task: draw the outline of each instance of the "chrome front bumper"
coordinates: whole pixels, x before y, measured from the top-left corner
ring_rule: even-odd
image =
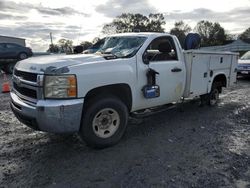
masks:
[[[12,110],[16,116],[21,122],[34,129],[47,132],[58,133],[71,133],[78,132],[80,128],[82,112],[83,105],[84,99],[60,100],[38,100],[35,105],[28,104],[17,96],[14,92],[11,92],[11,106]]]

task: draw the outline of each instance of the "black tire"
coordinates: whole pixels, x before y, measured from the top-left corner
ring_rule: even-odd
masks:
[[[23,52],[21,52],[20,54],[19,52],[18,58],[19,60],[23,60],[28,58],[28,57],[27,53]]]
[[[218,104],[219,100],[219,96],[221,88],[220,84],[221,86],[221,84],[214,82],[216,83],[213,83],[211,90],[211,92],[209,94],[208,101],[208,105],[212,106],[216,106]]]
[[[200,96],[201,100],[201,105],[208,104],[206,105],[212,106],[216,106],[218,103],[219,99],[219,95],[222,88],[221,89],[221,84],[217,82],[214,82],[212,86],[211,90],[209,94],[202,95]]]
[[[111,96],[107,97],[92,100],[92,102],[87,104],[86,107],[83,112],[83,116],[82,121],[81,128],[79,133],[82,139],[86,142],[88,146],[95,148],[99,148],[99,149],[111,146],[115,144],[120,140],[124,133],[125,132],[128,120],[128,110],[126,106],[122,101],[115,97]],[[104,115],[102,117],[102,111],[106,112],[105,109],[110,109],[116,112],[114,113],[119,116],[119,124],[117,124],[117,128],[115,132],[111,135],[106,138],[97,135],[99,130],[102,131],[104,125],[103,124],[104,119],[100,120],[101,121],[97,123],[96,121],[102,118]],[[112,122],[111,124],[114,124],[113,123],[113,119],[111,118],[110,122]],[[116,125],[108,125],[106,126],[111,126],[115,127]],[[109,122],[109,118],[105,118],[107,119],[105,120]],[[94,125],[93,121],[94,120],[94,118],[96,120]],[[111,134],[109,131],[107,134]],[[105,133],[104,135],[101,136],[105,136]]]
[[[15,63],[10,63],[6,65],[5,64],[4,70],[6,73],[11,74],[12,74],[14,69]]]

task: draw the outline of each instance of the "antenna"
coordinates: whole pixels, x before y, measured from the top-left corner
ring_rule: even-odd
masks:
[[[80,37],[82,30],[83,23],[82,25],[81,23],[80,28],[78,35],[77,42],[77,46],[79,43]]]

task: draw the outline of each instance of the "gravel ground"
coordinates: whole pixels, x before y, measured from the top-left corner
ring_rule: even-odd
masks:
[[[11,111],[9,105],[9,94],[0,94],[0,187],[116,187],[202,187],[243,187],[250,188],[250,83],[250,79],[240,79],[237,85],[224,91],[217,107],[199,107],[198,101],[189,101],[163,113],[149,117],[140,121],[130,120],[126,133],[119,144],[110,148],[99,150],[89,148],[75,135],[57,135],[34,131],[18,122]],[[3,78],[0,74],[0,82],[3,83]]]

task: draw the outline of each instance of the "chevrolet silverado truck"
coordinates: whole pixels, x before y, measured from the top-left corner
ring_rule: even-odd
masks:
[[[97,53],[93,54],[55,55],[44,57],[36,57],[21,61],[16,64],[13,75],[13,88],[11,92],[11,107],[15,115],[21,122],[34,129],[47,132],[58,133],[78,133],[87,144],[92,147],[103,148],[116,144],[124,134],[129,116],[137,117],[143,117],[160,109],[167,108],[187,98],[201,97],[204,104],[215,105],[218,101],[219,95],[222,91],[222,87],[228,87],[236,82],[236,78],[238,54],[226,52],[209,52],[192,49],[184,51],[176,37],[165,33],[127,33],[125,34],[118,34],[106,37],[104,45]]]

